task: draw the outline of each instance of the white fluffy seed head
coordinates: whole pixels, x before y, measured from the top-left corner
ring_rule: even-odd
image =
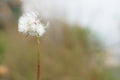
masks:
[[[38,13],[32,12],[28,12],[30,13],[24,13],[20,18],[18,24],[18,31],[29,35],[36,36],[42,36],[45,32],[45,28],[47,27],[40,22]]]

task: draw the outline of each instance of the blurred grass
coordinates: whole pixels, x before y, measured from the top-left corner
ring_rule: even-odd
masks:
[[[92,70],[93,69],[97,67],[96,62],[95,64],[96,58],[96,53],[98,56],[98,53],[92,51],[90,45],[88,44],[89,38],[88,40],[89,33],[85,30],[84,32],[84,29],[78,28],[69,29],[68,26],[64,26],[63,24],[62,32],[62,36],[59,42],[54,39],[55,38],[57,33],[53,32],[55,31],[53,27],[51,31],[50,29],[48,32],[45,36],[41,37],[41,79],[44,80],[57,80],[55,79],[62,80],[67,80],[65,79],[72,80],[90,80],[90,73]],[[28,80],[36,79],[36,49],[35,42],[34,38],[24,38],[24,36],[21,36],[17,34],[19,33],[15,31],[11,31],[13,32],[9,34],[11,36],[11,40],[9,36],[9,45],[8,54],[6,54],[6,58],[5,59],[8,65],[11,69],[16,80],[17,79],[18,79],[17,73],[19,75],[20,79],[25,80],[30,79]],[[102,60],[102,57],[101,58]]]
[[[113,68],[108,69],[104,64],[105,58],[105,52],[103,46],[102,48],[102,44],[97,37],[97,35],[89,30],[90,29],[81,28],[80,26],[76,25],[69,26],[68,24],[63,21],[59,21],[55,20],[56,21],[52,21],[51,20],[52,24],[47,32],[44,36],[40,38],[41,42],[41,80],[119,80],[119,78],[116,79],[114,76],[115,72],[113,72]],[[8,67],[10,72],[10,76],[8,80],[36,80],[36,72],[37,68],[36,63],[36,40],[32,37],[27,37],[18,33],[17,28],[17,19],[19,15],[20,11],[19,4],[16,4],[11,2],[8,9],[11,9],[7,11],[10,11],[13,15],[14,16],[8,15],[9,16],[10,16],[8,20],[5,16],[5,18],[7,19],[6,23],[5,20],[1,20],[0,27],[0,63],[4,64]],[[14,17],[15,19],[12,18]]]
[[[1,29],[0,31],[0,65],[2,63],[3,57],[5,50],[5,40],[6,42],[4,33]]]
[[[61,26],[61,33],[56,32],[56,26],[50,28],[44,36],[40,38],[41,42],[41,80],[109,80],[109,79],[113,80],[114,78],[112,77],[110,72],[104,68],[105,52],[101,47],[102,47],[100,42],[98,41],[94,35],[92,37],[91,34],[93,34],[89,29],[79,28],[75,25],[74,27],[70,28],[69,27],[67,24],[62,23]],[[37,68],[36,63],[36,39],[35,41],[34,37],[27,37],[17,32],[17,24],[9,24],[9,26],[13,26],[14,27],[7,28],[6,31],[7,34],[5,35],[7,39],[2,41],[6,41],[7,43],[6,49],[3,60],[4,64],[5,64],[9,67],[11,75],[11,80],[31,80],[36,79],[36,72]],[[4,34],[5,33],[1,34],[4,38]],[[56,35],[59,34],[60,36]]]

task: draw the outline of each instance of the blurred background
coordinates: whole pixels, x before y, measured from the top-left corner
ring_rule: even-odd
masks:
[[[0,0],[0,80],[37,80],[37,56],[36,41],[34,37],[26,36],[18,32],[18,21],[23,12],[29,11],[31,10],[35,10],[39,12],[44,23],[49,21],[50,23],[49,27],[46,32],[45,35],[40,38],[41,44],[41,80],[120,80],[120,64],[119,60],[120,56],[120,38],[119,34],[120,34],[119,28],[120,20],[120,11],[119,7],[120,1],[118,0],[58,0],[4,0]]]

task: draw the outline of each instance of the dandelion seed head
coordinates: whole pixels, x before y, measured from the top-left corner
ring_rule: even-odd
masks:
[[[45,32],[45,30],[46,26],[40,22],[38,13],[36,12],[27,12],[29,13],[24,13],[19,19],[18,27],[18,31],[23,33],[28,34],[32,36],[42,36]]]

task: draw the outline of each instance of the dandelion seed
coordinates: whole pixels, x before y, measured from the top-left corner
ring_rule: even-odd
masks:
[[[18,27],[18,31],[32,36],[42,36],[45,32],[45,30],[46,26],[40,22],[38,13],[32,12],[28,12],[30,13],[25,13],[20,17]]]

